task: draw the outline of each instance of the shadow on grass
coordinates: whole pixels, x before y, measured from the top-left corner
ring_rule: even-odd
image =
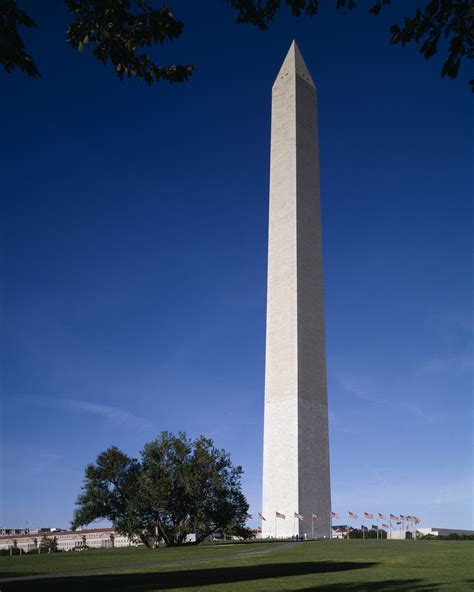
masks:
[[[443,592],[439,584],[427,583],[420,579],[392,579],[390,580],[385,580],[366,582],[358,582],[329,584],[323,584],[319,586],[300,588],[298,592],[374,592],[378,591],[389,592]]]
[[[47,577],[48,575],[47,573],[41,572],[28,571],[18,572],[13,572],[7,571],[9,572],[0,572],[0,579],[5,578],[21,577],[30,576],[42,576]],[[0,592],[2,592],[2,585],[0,582]]]
[[[173,589],[231,583],[248,582],[265,579],[303,576],[362,569],[373,567],[377,563],[361,562],[328,562],[307,562],[293,563],[195,569],[179,571],[168,571],[149,573],[132,573],[112,574],[66,577],[53,577],[37,580],[3,583],[1,587],[2,592],[25,590],[37,592],[42,591],[65,591],[71,592],[82,591],[112,591],[145,592],[155,590],[169,590]],[[272,589],[271,582],[268,582],[268,590]],[[251,583],[247,589],[252,590]]]

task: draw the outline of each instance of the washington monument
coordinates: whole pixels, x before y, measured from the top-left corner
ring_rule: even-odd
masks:
[[[305,533],[319,537],[330,537],[330,488],[327,397],[321,232],[318,136],[315,85],[295,42],[293,42],[273,86],[272,101],[269,231],[266,344],[264,442],[262,528],[262,537],[288,537]]]

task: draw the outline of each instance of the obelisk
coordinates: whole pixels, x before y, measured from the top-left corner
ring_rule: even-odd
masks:
[[[273,86],[272,101],[269,231],[265,382],[264,439],[262,537],[290,537],[296,534],[320,537],[330,537],[330,487],[323,281],[320,202],[319,156],[316,100],[316,88],[295,42],[293,42]]]

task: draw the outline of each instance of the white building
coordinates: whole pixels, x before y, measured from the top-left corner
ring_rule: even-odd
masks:
[[[272,103],[267,304],[264,423],[263,496],[262,511],[265,518],[262,524],[262,538],[285,538],[312,532],[316,538],[331,537],[330,514],[331,508],[329,460],[327,392],[320,207],[318,131],[316,107],[316,88],[297,46],[293,41],[272,89]]]
[[[337,525],[332,527],[332,538],[340,539],[344,539],[348,537],[350,530],[350,526],[348,525]]]
[[[397,530],[392,530],[388,531],[387,536],[388,539],[393,540],[413,540],[414,538],[414,534],[412,531],[404,529],[399,529]]]
[[[97,528],[72,531],[32,531],[27,534],[9,535],[0,536],[0,550],[15,548],[20,549],[24,552],[32,551],[39,548],[44,537],[57,540],[58,550],[63,551],[71,551],[75,549],[86,547],[93,548],[109,548],[133,546],[137,544],[126,536],[117,534],[114,528]]]
[[[3,527],[1,528],[0,529],[0,536],[9,536],[16,535],[27,534],[30,532],[28,528],[7,528]]]
[[[424,536],[428,535],[439,536],[447,536],[451,534],[458,533],[456,534],[463,535],[474,536],[474,530],[460,529],[453,529],[443,528],[432,527],[428,528],[418,528],[417,532]]]

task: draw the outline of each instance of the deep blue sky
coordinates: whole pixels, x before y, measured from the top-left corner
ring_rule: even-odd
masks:
[[[37,30],[24,36],[43,76],[38,81],[0,72],[2,240],[2,478],[0,526],[68,526],[86,464],[111,443],[136,456],[144,442],[164,429],[211,436],[245,468],[244,488],[254,515],[260,510],[263,406],[266,257],[271,86],[292,39],[296,39],[318,87],[333,506],[338,512],[390,512],[420,515],[424,526],[471,527],[472,309],[471,103],[466,65],[457,81],[440,78],[442,55],[426,62],[414,47],[390,47],[388,27],[414,8],[409,1],[374,18],[361,9],[345,18],[329,6],[315,19],[293,19],[285,9],[267,33],[234,23],[235,15],[225,3],[170,2],[175,14],[186,22],[183,38],[157,52],[161,62],[194,62],[199,68],[188,84],[147,86],[135,80],[122,82],[90,55],[75,53],[63,40],[68,16],[56,1],[42,13],[37,2],[21,1],[37,22]]]

